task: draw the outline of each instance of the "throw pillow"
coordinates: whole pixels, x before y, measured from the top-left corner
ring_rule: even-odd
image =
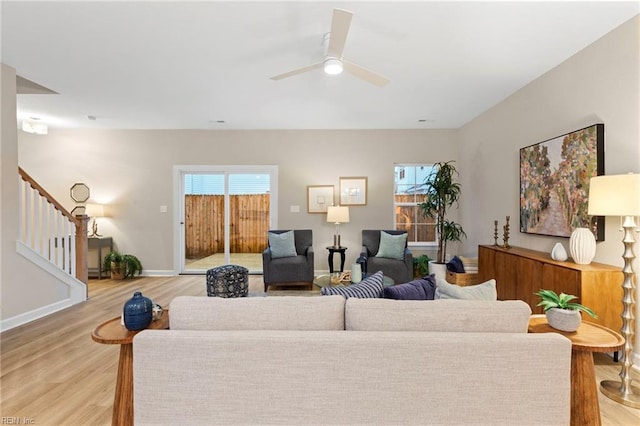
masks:
[[[293,257],[297,255],[294,238],[294,232],[295,231],[291,230],[286,232],[280,233],[269,232],[268,235],[269,244],[271,251],[271,257],[274,258]]]
[[[384,287],[383,284],[383,275],[382,271],[379,271],[374,274],[366,278],[358,284],[354,284],[344,287],[322,287],[321,290],[322,295],[341,295],[348,299],[349,297],[362,298],[380,298]]]
[[[422,278],[414,280],[410,282],[396,285],[384,288],[383,293],[384,298],[400,300],[434,300],[436,285],[434,275],[429,275]]]
[[[493,278],[488,281],[477,285],[463,287],[449,283],[442,279],[437,279],[435,297],[437,299],[455,299],[478,300],[497,300],[496,282]]]
[[[407,238],[407,234],[405,233],[397,235],[393,235],[381,230],[379,250],[375,257],[379,257],[390,258],[400,260],[404,260],[404,255]]]
[[[465,271],[464,266],[462,261],[458,256],[454,256],[446,265],[448,271],[455,273],[465,273]]]

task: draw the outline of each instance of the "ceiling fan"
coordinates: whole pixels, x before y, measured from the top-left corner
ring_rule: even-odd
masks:
[[[326,74],[339,74],[344,70],[357,77],[370,83],[380,87],[386,85],[390,80],[376,73],[366,69],[358,65],[343,59],[343,53],[353,14],[349,11],[335,8],[333,12],[331,28],[329,35],[329,41],[326,54],[323,61],[318,63],[314,64],[271,77],[272,80],[279,80],[290,77],[316,69],[323,68]]]

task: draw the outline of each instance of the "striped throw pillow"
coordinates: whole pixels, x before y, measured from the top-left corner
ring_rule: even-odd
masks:
[[[341,295],[347,298],[353,297],[356,298],[377,298],[382,297],[383,285],[383,275],[382,271],[379,271],[357,284],[353,284],[345,287],[322,287],[321,291],[322,295]]]

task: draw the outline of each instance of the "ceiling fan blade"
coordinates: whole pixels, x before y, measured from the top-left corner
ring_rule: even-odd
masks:
[[[270,79],[275,81],[279,80],[300,74],[306,72],[310,71],[314,69],[321,68],[323,64],[321,63],[317,63],[312,65],[311,65],[297,69],[281,74],[271,77]]]
[[[327,56],[339,58],[342,58],[344,48],[353,13],[342,9],[333,9],[332,23],[330,33],[329,43],[327,51]]]
[[[381,87],[385,85],[390,82],[390,80],[378,74],[373,72],[353,63],[347,61],[343,61],[344,70],[345,70],[353,75],[366,81],[377,86]]]

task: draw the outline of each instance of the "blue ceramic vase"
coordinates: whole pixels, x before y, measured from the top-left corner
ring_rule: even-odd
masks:
[[[149,326],[152,320],[153,310],[153,303],[148,297],[143,296],[141,292],[135,292],[132,298],[125,303],[123,308],[124,324],[128,330],[133,331],[142,330]]]

